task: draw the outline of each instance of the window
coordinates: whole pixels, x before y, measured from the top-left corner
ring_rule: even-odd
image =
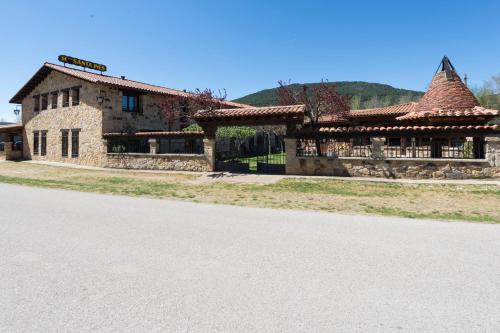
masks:
[[[47,131],[41,131],[41,144],[40,155],[42,156],[46,156],[47,150]]]
[[[68,139],[69,131],[67,130],[62,130],[61,132],[62,136],[61,137],[61,156],[63,157],[67,157],[68,155]]]
[[[72,137],[71,136],[72,144],[72,157],[78,157],[79,155],[79,131],[78,129],[74,129],[71,131]]]
[[[138,112],[139,108],[138,105],[138,101],[139,99],[137,95],[129,94],[131,93],[125,93],[124,91],[122,98],[122,111],[125,112]]]
[[[68,107],[69,105],[69,90],[63,90],[63,97],[62,106],[64,107]]]
[[[57,102],[58,98],[58,92],[52,92],[51,95],[51,105],[52,109],[53,109],[57,108],[58,100]]]
[[[34,135],[33,140],[33,155],[38,155],[39,153],[39,133],[40,132],[36,131],[32,134]]]
[[[74,106],[79,105],[80,101],[80,88],[78,87],[76,87],[71,89],[72,91],[72,105]]]
[[[48,104],[48,94],[43,94],[41,97],[41,110],[47,110]]]
[[[38,95],[33,97],[34,99],[34,112],[38,112],[40,109],[40,95],[39,97]]]

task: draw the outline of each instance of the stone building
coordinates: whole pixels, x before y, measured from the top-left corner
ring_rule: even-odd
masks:
[[[163,133],[161,132],[179,133],[182,124],[180,118],[172,119],[165,115],[164,106],[166,97],[194,98],[191,93],[129,80],[124,77],[115,77],[85,71],[49,63],[45,63],[9,102],[22,105],[22,158],[27,159],[71,163],[92,166],[106,166],[114,164],[109,142],[105,138],[106,134],[146,132]],[[146,146],[149,152],[148,138],[140,137],[130,140],[137,146]],[[181,132],[175,139],[168,139],[168,144],[174,146],[184,139]],[[224,100],[223,105],[230,108],[246,106]]]
[[[192,99],[196,97],[185,92],[129,80],[124,77],[112,77],[47,63],[40,69],[12,99],[12,103],[22,104],[22,124],[0,127],[6,137],[4,152],[0,151],[0,158],[14,159],[19,158],[118,168],[200,171],[250,171],[304,175],[361,176],[396,178],[434,178],[443,179],[500,177],[500,111],[481,107],[472,93],[461,80],[449,59],[445,57],[421,101],[375,109],[353,110],[341,117],[335,114],[322,117],[319,123],[313,125],[308,121],[305,105],[255,107],[223,101],[220,109],[198,110],[192,117],[204,131],[183,132],[181,119],[172,119],[165,115],[164,108],[165,100],[173,97]],[[216,130],[224,126],[277,126],[285,129],[283,151],[249,157],[235,155],[228,159],[226,154],[216,154]],[[22,135],[22,150],[18,141]]]

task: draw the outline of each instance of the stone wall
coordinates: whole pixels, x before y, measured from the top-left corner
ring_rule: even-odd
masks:
[[[491,166],[489,163],[483,160],[462,160],[440,159],[387,159],[381,160],[358,158],[338,158],[316,157],[298,157],[291,163],[287,160],[287,174],[360,177],[403,178],[426,179],[459,179],[500,177],[500,167]]]
[[[122,101],[123,92],[118,89],[104,86],[100,86],[99,94],[102,99],[103,119],[103,133],[129,131],[176,131],[180,129],[180,125],[178,119],[169,124],[164,115],[163,106],[165,101],[165,97],[161,95],[151,94],[144,94],[139,97],[139,104],[141,112],[122,112]]]
[[[94,166],[102,166],[106,157],[105,148],[102,142],[102,113],[98,101],[99,89],[97,85],[54,71],[52,71],[22,102],[22,121],[24,125],[23,136],[23,158],[28,159],[53,161]],[[79,136],[79,157],[71,158],[71,136],[69,140],[69,152],[68,157],[61,157],[61,129],[80,129]],[[50,92],[80,86],[80,104],[72,107],[72,97],[70,93],[70,102],[68,107],[62,107],[62,93],[59,91],[57,108],[52,109]],[[33,155],[33,131],[47,131],[47,156]],[[34,112],[34,100],[32,96],[49,93],[48,109]]]
[[[128,169],[151,170],[191,171],[204,172],[211,171],[211,167],[205,155],[179,154],[131,154],[107,154],[107,162],[106,166],[111,168]]]

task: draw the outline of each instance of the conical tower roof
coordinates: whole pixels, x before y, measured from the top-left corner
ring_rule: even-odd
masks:
[[[418,106],[415,112],[430,112],[437,109],[444,111],[452,110],[455,111],[470,109],[480,105],[479,103],[473,94],[465,85],[455,70],[449,59],[445,56],[441,62],[440,67],[433,78],[429,88],[420,101]]]

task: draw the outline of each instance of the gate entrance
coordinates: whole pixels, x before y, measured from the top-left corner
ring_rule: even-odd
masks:
[[[286,155],[285,154],[284,140],[283,136],[275,136],[270,138],[263,138],[263,136],[257,135],[254,137],[247,137],[242,143],[236,144],[233,142],[224,140],[216,141],[216,146],[215,167],[216,171],[224,171],[236,173],[251,173],[274,174],[285,174]]]
[[[192,117],[202,128],[206,139],[215,140],[215,145],[211,146],[209,152],[211,161],[213,161],[212,170],[217,171],[226,171],[238,173],[251,173],[286,174],[286,159],[284,137],[290,138],[304,122],[305,110],[305,105],[297,105],[258,107],[247,106],[240,104],[231,109],[222,109],[200,110]],[[257,127],[257,135],[247,138],[243,141],[239,140],[217,140],[217,131],[219,127]],[[283,130],[278,130],[273,127],[278,127]],[[251,135],[247,131],[245,135]]]

